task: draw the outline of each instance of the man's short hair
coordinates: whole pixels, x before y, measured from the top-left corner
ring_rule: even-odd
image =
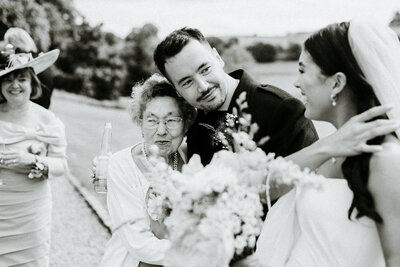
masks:
[[[158,45],[155,50],[153,57],[156,65],[159,70],[164,76],[168,78],[166,73],[165,66],[166,60],[176,55],[188,44],[190,40],[196,40],[200,42],[200,43],[204,43],[209,45],[208,42],[204,36],[198,29],[185,27],[180,29],[176,30],[171,33],[160,43]]]

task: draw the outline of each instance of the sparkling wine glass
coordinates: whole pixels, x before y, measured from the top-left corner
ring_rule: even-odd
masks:
[[[0,156],[1,162],[0,162],[1,164],[0,165],[3,165],[3,161],[2,163],[3,157],[3,152],[6,150],[5,143],[0,143]],[[2,186],[4,184],[2,179],[0,177],[0,186]]]

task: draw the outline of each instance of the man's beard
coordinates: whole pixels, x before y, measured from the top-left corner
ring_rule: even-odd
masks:
[[[221,89],[217,86],[213,86],[211,87],[199,97],[197,98],[198,108],[203,110],[206,111],[210,111],[217,110],[224,104],[224,100],[222,98],[221,101],[215,102],[213,101],[216,99],[212,99],[214,100],[209,102],[203,100],[207,98],[207,96],[213,91],[215,91]],[[218,94],[214,97],[218,99],[219,99]]]

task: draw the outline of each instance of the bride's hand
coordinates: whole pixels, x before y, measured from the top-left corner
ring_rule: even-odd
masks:
[[[331,135],[318,141],[323,145],[332,157],[353,156],[363,153],[374,153],[379,151],[383,148],[379,145],[368,145],[367,141],[378,136],[386,135],[391,133],[400,127],[400,122],[386,119],[379,119],[368,122],[370,120],[376,117],[384,114],[394,107],[386,105],[384,106],[380,106],[374,107],[364,112],[353,117],[349,120],[337,131]]]

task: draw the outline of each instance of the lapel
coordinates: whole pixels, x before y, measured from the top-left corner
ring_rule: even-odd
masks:
[[[246,100],[249,105],[249,109],[251,110],[251,103],[253,92],[257,89],[259,85],[256,81],[251,78],[249,74],[243,70],[240,69],[230,73],[229,75],[236,79],[239,79],[239,83],[234,93],[230,104],[228,110],[229,113],[232,113],[233,107],[237,106],[236,101],[236,100],[242,92],[246,92]]]

